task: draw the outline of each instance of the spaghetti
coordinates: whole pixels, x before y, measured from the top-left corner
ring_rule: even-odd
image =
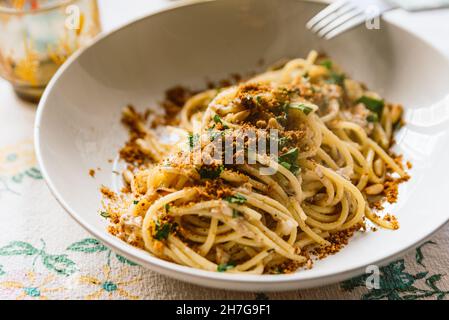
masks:
[[[270,70],[239,84],[198,93],[186,100],[179,112],[179,126],[169,128],[170,132],[182,138],[176,143],[161,142],[160,132],[145,125],[145,118],[130,107],[124,109],[123,120],[133,131],[130,145],[135,147],[133,163],[123,174],[126,186],[121,195],[108,200],[107,209],[111,223],[109,230],[118,237],[159,257],[186,266],[212,271],[261,274],[291,272],[302,266],[310,267],[313,254],[326,249],[339,247],[335,239],[347,238],[355,231],[365,227],[365,218],[386,229],[398,229],[397,221],[391,217],[381,218],[375,212],[391,189],[409,178],[401,164],[390,152],[395,129],[402,124],[402,106],[385,102],[378,94],[367,90],[365,86],[346,77],[334,63],[312,51],[306,59],[293,59],[279,69]],[[250,151],[251,142],[262,138],[270,145],[275,144],[277,153],[271,150],[264,155]],[[231,153],[212,157],[210,151],[218,142],[221,147],[230,141]],[[237,140],[243,136],[239,144],[244,147],[237,152]],[[278,133],[276,137],[267,134],[271,129]],[[275,169],[271,175],[262,170]],[[198,150],[202,159],[195,159]]]

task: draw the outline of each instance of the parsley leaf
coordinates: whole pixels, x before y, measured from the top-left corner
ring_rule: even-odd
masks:
[[[236,195],[226,197],[226,198],[223,199],[227,201],[230,203],[243,204],[247,201],[246,197],[243,196],[238,194],[234,194]]]
[[[325,82],[332,84],[335,84],[340,86],[343,87],[344,85],[345,75],[343,74],[339,74],[335,72],[331,71],[329,75],[329,79]]]
[[[161,241],[168,238],[169,234],[175,230],[176,228],[176,224],[167,223],[163,223],[161,226],[157,221],[156,226],[156,233],[154,237],[157,240]]]
[[[189,147],[191,151],[192,151],[197,144],[199,140],[199,135],[197,134],[189,134],[188,138],[189,142]]]
[[[104,218],[109,218],[110,216],[110,214],[108,212],[102,211],[101,210],[100,215]]]
[[[215,123],[219,123],[222,124],[222,121],[220,116],[216,114],[215,114],[213,118],[213,119]]]
[[[368,109],[376,113],[379,117],[380,118],[382,114],[384,106],[384,101],[369,97],[365,96],[362,96],[361,98],[357,100],[357,103],[363,103],[366,107]]]
[[[281,165],[295,174],[300,170],[299,166],[297,165],[297,161],[299,154],[299,149],[297,148],[293,148],[286,153],[280,156],[279,155],[278,161],[280,165]]]
[[[287,106],[287,108],[292,109],[300,110],[306,115],[310,114],[314,109],[308,105],[307,105],[303,103],[293,102],[294,103],[289,103]]]
[[[232,217],[235,218],[242,217],[242,214],[237,210],[233,209],[233,212]]]
[[[134,200],[133,203],[135,205],[136,205],[140,202],[138,200]]]
[[[213,118],[213,119],[216,124],[220,124],[222,125],[224,129],[228,129],[229,127],[227,125],[223,124],[223,122],[220,116],[216,114],[215,114]]]
[[[297,148],[293,148],[284,154],[279,157],[280,162],[287,162],[291,164],[292,163],[296,162],[299,155],[299,149]]]
[[[292,165],[290,163],[284,162],[280,162],[280,166],[281,165],[286,168],[286,169],[291,170]]]
[[[221,165],[217,167],[209,167],[205,166],[201,167],[198,171],[200,175],[201,179],[215,179],[219,177],[220,175],[224,170],[224,166],[222,165]]]
[[[227,263],[223,263],[218,265],[217,267],[217,271],[220,272],[224,272],[229,270],[235,267],[235,263],[233,262],[229,262]]]
[[[328,60],[324,60],[319,64],[325,67],[329,70],[331,70],[333,65],[333,62],[332,61],[327,59]]]
[[[368,115],[366,119],[369,122],[377,122],[379,121],[379,117],[377,113],[372,113]]]

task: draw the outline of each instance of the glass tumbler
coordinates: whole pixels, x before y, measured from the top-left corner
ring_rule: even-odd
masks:
[[[38,102],[46,86],[54,74],[70,55],[78,49],[89,44],[94,37],[101,31],[97,0],[0,0],[0,76],[10,82],[18,96],[29,101]]]

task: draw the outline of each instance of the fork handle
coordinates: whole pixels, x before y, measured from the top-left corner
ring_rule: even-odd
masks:
[[[387,0],[388,2],[408,11],[417,11],[435,9],[447,7],[449,7],[449,0]]]

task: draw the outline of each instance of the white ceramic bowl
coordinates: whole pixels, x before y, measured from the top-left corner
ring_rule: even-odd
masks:
[[[367,30],[362,26],[329,42],[321,41],[304,29],[305,22],[321,8],[321,4],[292,0],[227,0],[190,4],[169,9],[132,23],[99,39],[95,44],[74,56],[60,70],[49,85],[39,106],[35,131],[37,157],[44,176],[50,188],[63,207],[84,227],[96,237],[115,250],[146,267],[177,279],[211,287],[239,290],[260,290],[273,291],[304,288],[329,284],[362,273],[366,265],[384,263],[425,239],[448,221],[449,213],[445,199],[449,194],[448,153],[448,132],[449,106],[442,100],[449,89],[449,62],[440,53],[424,42],[398,27],[383,20],[381,30]],[[202,87],[207,79],[221,79],[235,72],[244,73],[263,69],[258,63],[262,58],[267,65],[283,57],[303,57],[312,49],[328,52],[352,77],[362,80],[389,100],[405,103],[409,125],[397,137],[399,151],[414,164],[411,181],[400,188],[399,203],[387,209],[398,217],[401,227],[397,232],[384,231],[356,235],[344,250],[333,256],[316,263],[313,269],[286,275],[235,275],[203,271],[181,266],[158,259],[117,239],[106,232],[106,222],[98,213],[100,202],[99,184],[113,185],[112,165],[106,160],[115,158],[127,135],[120,123],[120,111],[126,104],[131,103],[140,109],[154,105],[162,96],[165,89],[178,84]],[[88,174],[89,168],[102,168],[93,180]]]

